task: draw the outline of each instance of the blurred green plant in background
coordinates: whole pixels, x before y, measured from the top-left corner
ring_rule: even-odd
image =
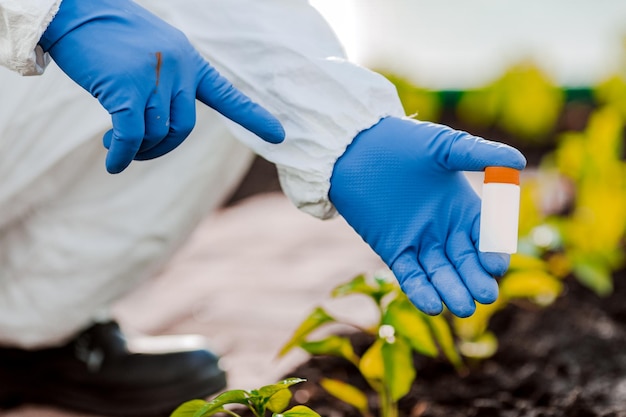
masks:
[[[568,261],[575,277],[600,295],[608,295],[612,289],[612,272],[622,266],[624,260],[622,244],[626,227],[626,166],[621,159],[624,123],[619,111],[614,107],[606,105],[594,111],[584,132],[574,132],[563,134],[553,155],[547,157],[546,169],[556,169],[558,173],[571,181],[574,192],[574,200],[567,215],[553,216],[545,221],[555,226],[559,233],[560,244],[558,248]]]
[[[564,102],[564,94],[562,90],[556,87],[548,77],[536,66],[529,62],[525,62],[512,67],[500,78],[491,84],[477,90],[468,91],[462,96],[457,108],[457,114],[459,118],[470,126],[478,128],[497,126],[506,132],[511,133],[531,143],[544,141],[554,130]]]

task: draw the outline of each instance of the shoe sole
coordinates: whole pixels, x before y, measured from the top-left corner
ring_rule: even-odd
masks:
[[[226,375],[224,371],[219,370],[210,375],[195,375],[178,383],[141,389],[125,390],[94,390],[76,389],[58,384],[48,384],[45,390],[32,386],[26,391],[16,389],[9,391],[0,389],[0,408],[8,409],[26,403],[33,403],[56,406],[82,412],[95,413],[116,417],[151,417],[170,416],[173,411],[184,402],[194,399],[204,399],[226,388]],[[29,392],[28,397],[19,396],[15,392]],[[100,395],[89,395],[84,393],[91,391]]]

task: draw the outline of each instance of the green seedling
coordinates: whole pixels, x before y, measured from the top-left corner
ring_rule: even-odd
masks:
[[[226,406],[238,405],[247,407],[256,417],[265,417],[267,412],[272,412],[272,417],[320,417],[318,413],[303,405],[298,405],[286,411],[292,396],[290,389],[291,385],[306,381],[300,378],[289,378],[275,384],[264,386],[255,390],[234,390],[226,391],[209,401],[199,400],[191,400],[181,405],[172,413],[170,417],[208,417],[220,413],[229,415],[233,417],[241,416]]]
[[[333,298],[357,294],[365,297],[376,305],[378,312],[377,322],[369,328],[362,328],[351,323],[334,317],[321,307],[317,307],[297,329],[292,337],[281,350],[280,354],[284,354],[294,348],[301,348],[313,355],[332,355],[346,359],[356,367],[369,386],[377,395],[381,417],[398,417],[398,401],[408,393],[416,377],[416,370],[414,364],[414,353],[432,357],[442,356],[448,359],[460,373],[464,370],[464,365],[455,345],[450,326],[443,316],[429,316],[416,309],[402,292],[393,278],[375,277],[370,281],[363,275],[359,275],[349,282],[334,289],[332,293]],[[328,378],[321,381],[321,385],[328,393],[353,406],[365,417],[371,417],[373,413],[368,404],[367,395],[364,391],[343,381]],[[361,356],[357,355],[349,338],[337,335],[332,335],[316,339],[311,337],[313,332],[333,323],[339,323],[353,326],[375,337],[375,341]]]

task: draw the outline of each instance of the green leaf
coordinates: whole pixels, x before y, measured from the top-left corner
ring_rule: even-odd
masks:
[[[243,404],[248,405],[248,401],[250,397],[250,393],[243,390],[231,390],[223,393],[208,402],[204,402],[204,405],[193,414],[193,417],[201,417],[210,416],[218,412],[227,404]]]
[[[362,391],[354,386],[339,380],[326,378],[323,378],[320,382],[320,384],[329,394],[354,407],[364,416],[369,415],[368,400],[366,394]]]
[[[332,291],[331,295],[334,297],[339,297],[352,294],[361,294],[371,296],[378,292],[378,288],[368,283],[365,275],[362,274],[357,276],[350,281],[344,284],[339,285]]]
[[[317,307],[309,316],[308,318],[304,320],[296,330],[291,339],[280,349],[279,356],[283,355],[293,348],[300,345],[304,340],[306,336],[324,324],[335,321],[336,320],[321,307]]]
[[[275,384],[267,385],[262,387],[257,390],[259,396],[268,399],[278,392],[287,389],[292,386],[299,383],[306,381],[305,379],[294,377],[291,378],[288,378],[279,382]]]
[[[543,305],[548,304],[558,297],[562,290],[562,282],[547,272],[539,270],[521,270],[519,271],[514,271],[506,275],[500,282],[500,290],[503,296],[510,298],[529,298]]]
[[[498,341],[496,336],[491,332],[485,332],[473,340],[465,340],[460,343],[459,349],[464,356],[476,359],[485,359],[494,355],[498,348]]]
[[[394,402],[405,396],[409,392],[416,375],[416,372],[413,363],[412,351],[410,346],[403,338],[396,338],[393,343],[385,342],[382,347],[382,354],[384,366],[384,382]]]
[[[374,281],[375,285],[368,283],[365,275],[358,275],[349,282],[338,286],[331,293],[333,297],[339,297],[353,294],[357,294],[369,296],[378,304],[383,297],[390,292],[395,290],[398,287],[396,283],[387,279],[379,278],[375,278]]]
[[[213,405],[222,405],[238,403],[239,404],[246,404],[248,398],[250,394],[244,390],[231,390],[222,393],[206,404]]]
[[[577,262],[573,267],[574,276],[582,283],[600,296],[606,296],[612,293],[613,289],[613,282],[611,273],[609,268],[592,262]]]
[[[397,333],[407,340],[413,349],[422,354],[427,356],[434,357],[438,356],[438,349],[436,345],[430,328],[424,318],[412,304],[405,298],[399,298],[392,301],[387,308],[383,317],[383,324],[388,324],[394,327]]]
[[[302,405],[298,405],[281,414],[274,414],[274,417],[321,417],[320,415],[308,407]]]
[[[457,370],[463,369],[464,365],[460,356],[456,348],[452,332],[448,323],[442,315],[433,316],[423,315],[428,322],[432,330],[436,340],[446,358],[453,364]]]
[[[373,381],[384,381],[384,366],[382,354],[382,348],[384,341],[381,339],[377,339],[367,350],[363,355],[359,363],[359,369],[362,375],[367,379]]]
[[[292,397],[291,393],[288,389],[284,389],[275,393],[275,394],[271,396],[267,404],[267,408],[272,412],[279,413],[285,410],[289,404]]]
[[[197,399],[195,400],[187,401],[181,405],[172,413],[170,417],[194,417],[198,411],[204,407],[207,403],[206,401]]]
[[[331,355],[341,357],[346,359],[353,363],[358,363],[358,358],[355,354],[351,343],[348,338],[332,335],[324,339],[318,341],[302,342],[301,347],[309,353],[313,355]]]

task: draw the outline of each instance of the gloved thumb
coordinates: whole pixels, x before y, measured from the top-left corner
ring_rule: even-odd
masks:
[[[284,140],[285,132],[279,120],[269,113],[266,109],[255,103],[223,77],[212,67],[207,62],[204,73],[199,82],[196,94],[197,99],[214,109],[226,117],[237,123],[269,143],[280,143]]]
[[[521,170],[526,166],[526,160],[522,153],[509,145],[484,139],[446,126],[424,122],[418,122],[418,126],[421,135],[427,134],[434,141],[430,145],[434,152],[437,160],[444,168],[454,171],[482,171],[488,166],[500,166],[513,168]]]

